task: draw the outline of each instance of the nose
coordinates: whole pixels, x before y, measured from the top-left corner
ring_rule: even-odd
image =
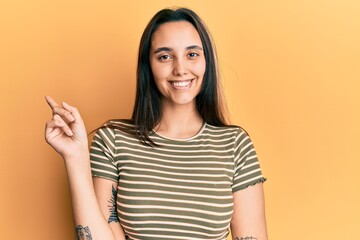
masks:
[[[188,71],[185,61],[184,63],[184,60],[181,60],[177,59],[179,60],[174,61],[173,66],[173,74],[177,76],[180,76],[185,75],[189,72]]]

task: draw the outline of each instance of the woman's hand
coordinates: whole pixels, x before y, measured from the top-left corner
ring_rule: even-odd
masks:
[[[45,134],[45,138],[48,144],[61,155],[64,159],[73,158],[77,158],[84,155],[84,154],[88,154],[88,144],[87,135],[84,123],[77,109],[64,102],[59,106],[50,96],[45,96],[46,100],[48,104],[52,110],[53,116],[51,120],[46,123]]]

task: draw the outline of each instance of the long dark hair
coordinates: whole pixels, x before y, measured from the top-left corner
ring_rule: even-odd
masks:
[[[153,141],[149,138],[149,134],[162,118],[161,105],[161,94],[157,88],[155,83],[150,65],[150,58],[151,39],[153,34],[160,25],[169,22],[186,21],[192,24],[199,34],[202,42],[206,64],[206,68],[202,86],[200,91],[196,98],[196,108],[203,120],[209,124],[217,126],[224,126],[228,124],[225,116],[220,87],[218,74],[216,52],[209,33],[205,24],[196,13],[189,9],[185,8],[180,8],[176,9],[164,9],[157,12],[148,24],[144,31],[140,41],[138,56],[136,96],[134,108],[130,122],[134,125],[135,129],[126,129],[137,135],[138,139],[143,143],[149,145],[155,145]],[[108,127],[118,128],[117,126],[109,124]]]

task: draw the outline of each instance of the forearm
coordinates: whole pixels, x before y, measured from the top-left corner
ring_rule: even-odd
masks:
[[[76,232],[78,239],[95,240],[115,240],[112,231],[102,213],[99,206],[95,193],[92,181],[90,166],[87,153],[80,157],[84,159],[65,159],[65,165],[67,172],[71,195]],[[82,238],[78,237],[80,236],[85,236]]]

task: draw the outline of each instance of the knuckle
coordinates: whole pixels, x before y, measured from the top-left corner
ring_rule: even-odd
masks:
[[[58,112],[61,108],[59,106],[55,106],[54,108],[53,106],[53,112]]]

